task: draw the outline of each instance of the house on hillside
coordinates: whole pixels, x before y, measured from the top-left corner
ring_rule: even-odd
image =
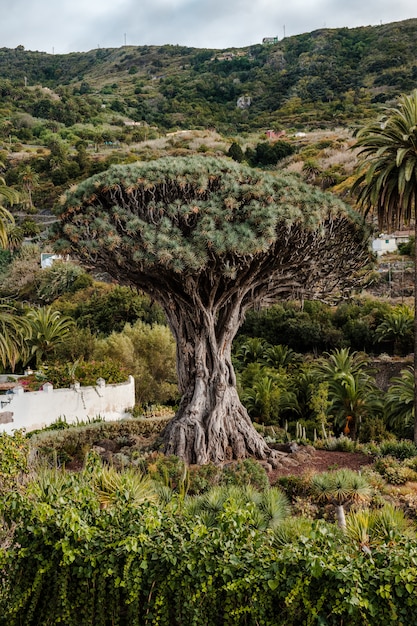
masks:
[[[386,253],[394,253],[398,251],[398,245],[402,243],[407,243],[411,237],[414,233],[414,231],[410,231],[397,231],[393,233],[389,234],[380,234],[379,237],[374,239],[372,243],[372,250],[378,255],[376,256],[381,256]]]

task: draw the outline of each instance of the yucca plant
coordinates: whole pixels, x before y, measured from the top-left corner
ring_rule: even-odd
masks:
[[[342,469],[334,472],[326,472],[314,475],[311,480],[311,488],[318,501],[331,503],[335,506],[336,516],[338,524],[341,529],[346,529],[346,522],[344,506],[351,503],[356,502],[356,503],[369,501],[372,495],[372,489],[365,477],[354,471],[347,469]]]
[[[346,524],[346,536],[352,541],[360,546],[363,551],[370,553],[372,547],[379,544],[394,543],[406,539],[415,539],[416,532],[411,520],[407,519],[403,511],[397,508],[390,503],[386,503],[381,509],[371,510],[368,508],[357,511],[352,511],[347,515]]]
[[[121,473],[112,467],[102,467],[95,472],[93,476],[93,483],[94,489],[97,494],[101,508],[108,508],[118,503],[123,503],[136,507],[145,502],[158,502],[158,495],[154,488],[154,483],[150,477],[142,474],[131,468],[125,469]]]
[[[243,509],[251,508],[251,524],[259,529],[276,528],[290,514],[290,506],[288,498],[280,489],[273,487],[260,492],[250,486],[246,487],[234,486],[215,486],[203,495],[189,498],[185,501],[183,512],[190,517],[198,516],[208,525],[215,524],[219,514],[225,509],[226,504],[231,502]]]

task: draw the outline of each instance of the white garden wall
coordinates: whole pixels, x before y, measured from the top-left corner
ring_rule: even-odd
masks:
[[[23,429],[29,431],[45,427],[60,418],[65,419],[69,423],[90,419],[99,416],[107,420],[121,419],[126,416],[127,410],[135,405],[135,390],[133,377],[129,376],[127,383],[106,385],[104,380],[99,379],[95,387],[80,387],[77,382],[71,389],[54,389],[52,385],[47,383],[43,386],[43,390],[36,392],[25,392],[21,386],[17,386],[9,393],[0,396],[0,431],[6,432],[10,434],[16,429]]]

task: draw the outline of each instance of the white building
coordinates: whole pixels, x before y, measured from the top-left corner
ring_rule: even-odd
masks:
[[[378,238],[374,239],[372,243],[372,250],[378,255],[376,256],[381,256],[386,253],[394,253],[398,251],[398,245],[409,241],[410,237],[414,235],[414,231],[403,230],[401,231],[397,231],[390,234],[380,234]]]

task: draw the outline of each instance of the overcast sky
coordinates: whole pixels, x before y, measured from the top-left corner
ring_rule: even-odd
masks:
[[[264,36],[289,36],[325,27],[332,28],[377,25],[417,17],[416,0],[53,0],[0,0],[1,13],[0,24],[0,47],[14,48],[22,44],[26,49],[58,54],[127,45],[151,45],[176,44],[200,48],[214,48],[243,47],[261,42]]]

